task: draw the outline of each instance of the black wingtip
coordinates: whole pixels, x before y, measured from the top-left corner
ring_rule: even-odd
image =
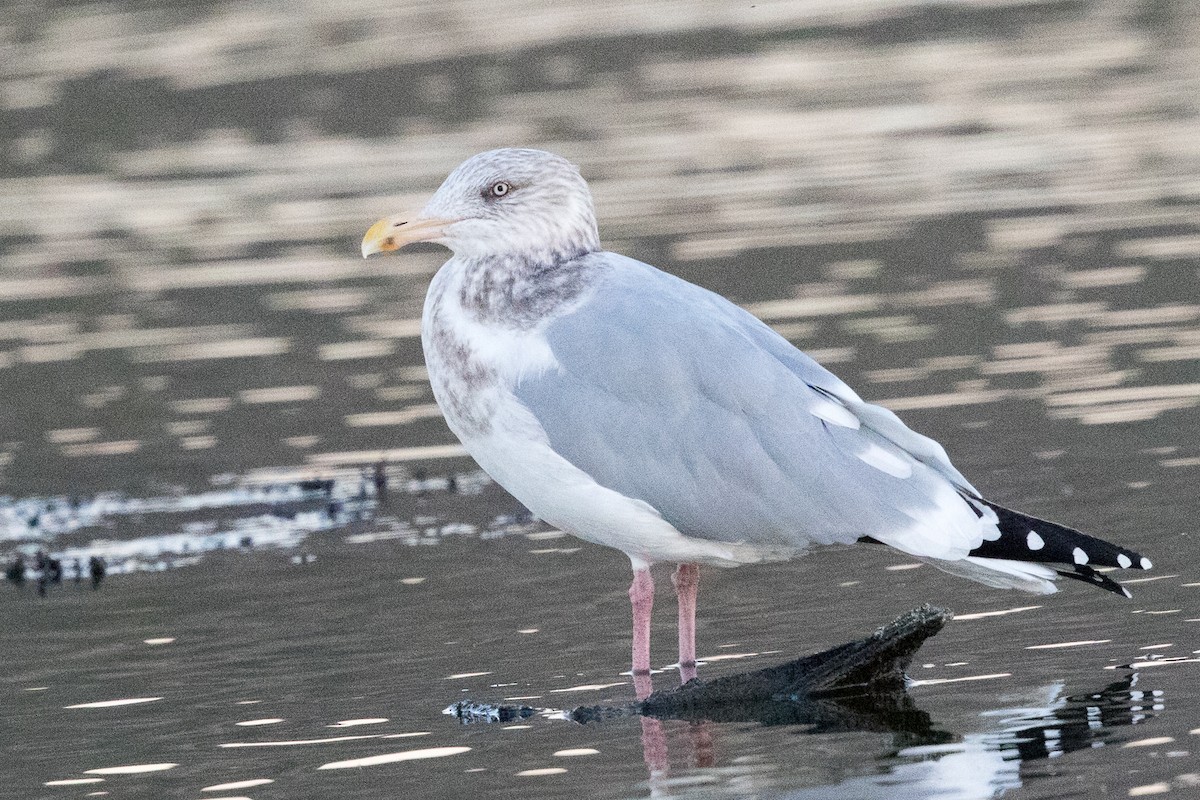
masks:
[[[1127,598],[1131,598],[1132,594],[1122,585],[1087,565],[1075,564],[1074,571],[1060,570],[1055,571],[1060,575],[1067,578],[1081,581]]]
[[[968,498],[982,515],[982,506],[991,509],[996,515],[1001,536],[998,540],[984,542],[970,554],[976,556],[1055,564],[1066,564],[1077,568],[1093,566],[1149,570],[1153,565],[1149,559],[1136,552],[1089,535],[1072,528],[1007,508],[987,500]],[[1084,577],[1085,582],[1097,582],[1089,577]],[[1068,572],[1062,572],[1066,576],[1077,577]],[[1087,574],[1087,570],[1080,570],[1080,574]]]

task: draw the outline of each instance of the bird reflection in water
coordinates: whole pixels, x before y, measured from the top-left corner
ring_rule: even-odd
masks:
[[[855,775],[836,785],[801,789],[780,795],[787,800],[825,800],[883,798],[890,800],[914,800],[935,794],[943,800],[992,798],[1022,785],[1021,765],[1107,745],[1119,738],[1117,728],[1145,723],[1162,711],[1166,700],[1160,691],[1137,689],[1138,673],[1133,673],[1094,692],[1065,695],[1062,682],[1033,691],[1038,698],[1029,707],[996,709],[980,715],[992,724],[983,730],[954,735],[940,730],[907,698],[842,697],[816,707],[788,702],[756,703],[745,707],[729,706],[719,716],[706,709],[703,716],[691,717],[675,708],[669,718],[688,723],[680,731],[658,717],[641,716],[643,751],[653,793],[669,794],[671,785],[669,748],[682,746],[691,753],[686,770],[716,767],[714,754],[721,730],[719,722],[757,722],[763,725],[799,724],[808,735],[891,730],[894,751],[886,771],[871,775]]]
[[[642,713],[639,717],[644,761],[647,767],[651,783],[669,776],[669,754],[666,733],[662,719]],[[709,719],[700,718],[687,721],[686,736],[692,757],[689,761],[691,767],[700,769],[715,767],[715,754],[713,724]],[[648,699],[653,691],[651,675],[635,673],[633,677],[636,695],[641,702]],[[695,675],[695,665],[689,667],[693,678]],[[686,669],[681,666],[681,674]]]
[[[902,690],[888,693],[834,693],[819,697],[783,698],[701,707],[679,702],[658,702],[656,698],[679,698],[678,691],[649,696],[648,700],[626,707],[582,707],[569,712],[542,712],[588,725],[633,715],[639,718],[644,759],[652,796],[670,796],[673,786],[692,785],[697,778],[711,778],[712,785],[729,778],[734,765],[724,765],[709,776],[704,770],[718,767],[715,757],[725,723],[756,723],[764,726],[793,725],[806,735],[828,735],[861,732],[891,733],[884,770],[874,774],[854,775],[837,784],[788,791],[778,796],[787,800],[837,800],[841,798],[911,800],[935,795],[942,800],[991,798],[1022,785],[1021,765],[1120,742],[1119,728],[1146,723],[1163,711],[1167,700],[1162,692],[1139,687],[1139,673],[1132,672],[1095,691],[1066,695],[1061,681],[1029,692],[1029,701],[1021,706],[1000,708],[981,713],[982,729],[963,733],[944,732]],[[536,714],[536,709],[455,704],[461,722],[498,721]],[[649,693],[649,676],[634,676],[637,694]],[[675,764],[682,774],[671,775],[671,750],[676,750]]]
[[[999,721],[997,728],[964,734],[945,744],[929,744],[901,748],[891,761],[900,760],[883,773],[851,777],[837,785],[797,790],[780,795],[781,800],[829,800],[885,798],[889,800],[915,800],[935,795],[941,800],[974,800],[997,797],[1022,785],[1021,764],[1059,757],[1080,750],[1102,747],[1119,738],[1116,729],[1146,722],[1165,708],[1162,692],[1135,689],[1139,675],[1133,673],[1097,691],[1064,696],[1062,682],[1037,690],[1043,698],[1040,707],[997,709],[980,715],[985,719]]]

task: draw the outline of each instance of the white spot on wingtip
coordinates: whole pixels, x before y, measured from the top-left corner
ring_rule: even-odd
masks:
[[[1088,554],[1081,548],[1077,547],[1072,550],[1073,559],[1075,564],[1084,565],[1088,563],[1089,559]]]
[[[1132,561],[1129,557],[1124,554],[1119,554],[1117,558],[1118,563],[1121,568],[1130,568],[1132,565]]]
[[[809,410],[812,415],[832,424],[856,430],[861,427],[861,420],[846,408],[831,401],[819,400]]]
[[[1027,547],[1032,551],[1040,550],[1046,545],[1043,539],[1036,531],[1030,530],[1027,535],[1026,539]]]
[[[1145,570],[1148,570],[1152,568],[1152,562],[1148,558],[1142,557],[1140,561],[1140,567]]]

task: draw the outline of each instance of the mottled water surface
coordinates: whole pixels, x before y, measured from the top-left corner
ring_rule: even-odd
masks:
[[[0,585],[0,797],[521,797],[1018,798],[1194,796],[1200,783],[1200,565],[1195,542],[1200,504],[1200,12],[1187,2],[859,2],[534,4],[354,4],[300,12],[272,3],[12,3],[0,23],[0,451],[0,565],[25,564]],[[577,161],[594,188],[605,243],[742,302],[857,388],[945,444],[958,467],[995,500],[1117,540],[1153,558],[1154,572],[1132,574],[1130,601],[1075,585],[1043,598],[970,585],[882,549],[838,549],[792,563],[703,574],[698,627],[702,677],[735,674],[851,640],[926,600],[961,614],[917,655],[911,694],[928,730],[816,730],[763,717],[730,723],[612,719],[580,726],[554,710],[630,700],[628,561],[541,525],[466,458],[437,413],[422,366],[417,325],[425,287],[444,255],[431,249],[363,262],[357,242],[373,219],[419,206],[448,170],[473,152],[512,143],[553,149]],[[663,568],[654,636],[657,687],[673,685],[674,609]],[[535,708],[528,718],[464,725],[441,712],[463,698]]]

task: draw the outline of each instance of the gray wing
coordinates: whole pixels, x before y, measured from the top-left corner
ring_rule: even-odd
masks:
[[[572,311],[551,321],[544,331],[558,366],[523,378],[513,392],[537,417],[555,450],[606,487],[648,503],[685,535],[711,540],[794,547],[845,542],[869,535],[916,555],[958,559],[983,541],[978,514],[963,500],[956,487],[974,493],[936,443],[908,429],[892,412],[863,402],[848,386],[748,313],[718,295],[633,260],[606,253],[608,264],[590,296]]]

